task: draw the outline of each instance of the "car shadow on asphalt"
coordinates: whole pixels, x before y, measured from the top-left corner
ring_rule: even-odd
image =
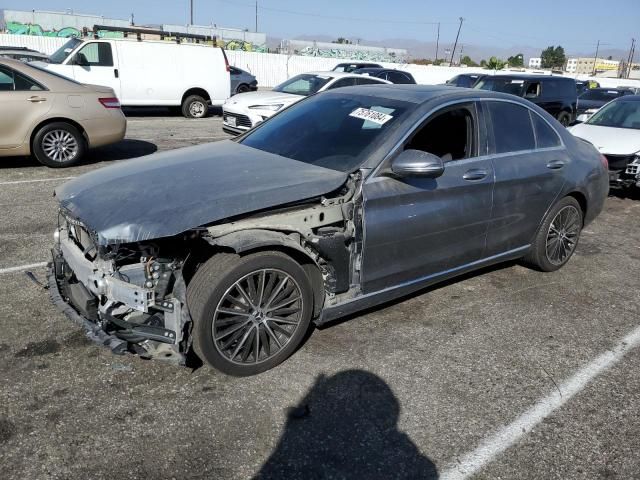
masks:
[[[400,403],[389,386],[378,376],[363,370],[347,370],[331,376],[320,375],[300,403],[289,409],[286,424],[276,447],[253,480],[338,478],[347,479],[418,479],[430,480],[438,478],[437,468],[431,460],[423,455],[407,435],[397,428],[401,407]]]
[[[156,144],[146,141],[131,139],[126,139],[108,146],[100,147],[87,151],[84,157],[76,166],[95,164],[103,162],[125,160],[151,154],[157,151],[158,148]],[[16,168],[35,167],[46,168],[32,156],[26,157],[10,157],[2,158],[0,162],[0,169],[9,168]]]
[[[183,117],[180,107],[123,107],[122,110],[126,117],[174,117],[179,118]],[[209,109],[209,116],[222,116],[222,108],[218,106],[211,106]]]

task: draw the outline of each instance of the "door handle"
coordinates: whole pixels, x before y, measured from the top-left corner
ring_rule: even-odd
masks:
[[[33,103],[38,103],[46,101],[47,99],[43,97],[33,96],[30,97],[26,100]]]
[[[119,73],[118,69],[114,69],[114,74],[115,78],[119,78]]]
[[[548,162],[546,166],[550,169],[560,169],[564,167],[565,163],[564,161],[560,160],[553,160],[549,162]]]
[[[484,179],[488,174],[488,171],[483,169],[472,169],[468,171],[463,175],[463,179],[471,181],[480,180]]]

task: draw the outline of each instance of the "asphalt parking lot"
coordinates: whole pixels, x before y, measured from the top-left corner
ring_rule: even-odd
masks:
[[[192,120],[155,113],[129,115],[128,139],[117,145],[92,151],[82,165],[68,169],[50,170],[29,159],[0,159],[0,179],[0,477],[8,479],[160,479],[325,478],[329,479],[458,478],[511,479],[515,478],[618,479],[640,478],[640,200],[611,196],[599,218],[584,231],[575,257],[559,272],[542,274],[512,263],[477,273],[315,331],[294,357],[273,370],[251,378],[230,378],[206,367],[195,370],[115,355],[94,345],[49,303],[47,293],[24,276],[27,268],[42,279],[56,221],[56,207],[51,191],[67,178],[140,155],[228,138],[222,131],[220,117]]]

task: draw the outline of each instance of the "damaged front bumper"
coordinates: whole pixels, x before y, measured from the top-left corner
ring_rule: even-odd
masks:
[[[63,228],[57,232],[58,242],[52,251],[53,259],[48,268],[48,281],[51,300],[70,320],[84,328],[89,339],[110,349],[115,354],[133,353],[147,359],[159,359],[185,365],[185,354],[189,347],[186,326],[190,324],[190,317],[185,306],[186,289],[179,268],[174,268],[175,262],[156,262],[150,259],[121,267],[113,267],[113,263],[96,259],[90,260]]]

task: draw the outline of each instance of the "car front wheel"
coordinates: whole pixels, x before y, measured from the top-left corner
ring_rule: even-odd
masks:
[[[558,270],[568,262],[576,249],[583,224],[583,213],[581,207],[575,198],[568,196],[559,201],[546,215],[537,233],[529,254],[524,258],[524,262],[537,269],[548,272]]]
[[[207,363],[226,374],[237,376],[253,375],[274,367],[290,356],[302,342],[309,327],[312,314],[312,301],[313,295],[309,279],[301,266],[288,256],[279,252],[260,252],[244,256],[217,254],[199,268],[189,285],[187,293],[187,302],[194,324],[193,333],[193,345],[196,353]]]

